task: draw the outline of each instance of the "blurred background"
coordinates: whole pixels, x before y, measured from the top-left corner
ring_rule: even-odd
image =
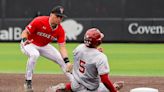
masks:
[[[48,15],[53,7],[57,5],[61,5],[65,7],[65,12],[68,17],[63,20],[63,25],[67,32],[67,42],[79,42],[83,40],[83,36],[86,30],[91,27],[98,27],[106,35],[104,39],[105,42],[164,42],[164,4],[164,0],[0,0],[0,42],[7,41],[11,41],[11,42],[20,40],[20,33],[29,22],[35,17],[41,15]]]
[[[83,36],[85,32],[88,28],[95,27],[99,28],[105,35],[103,47],[104,47],[105,51],[103,52],[110,56],[112,74],[121,75],[129,75],[127,74],[136,75],[136,74],[143,75],[164,75],[164,40],[164,0],[0,0],[0,68],[0,72],[4,73],[9,72],[24,72],[27,58],[21,52],[19,48],[20,35],[25,27],[34,17],[44,15],[48,16],[52,8],[57,5],[61,5],[65,7],[65,12],[68,17],[63,20],[62,25],[66,32],[70,58],[72,59],[72,51],[79,43],[83,41]],[[51,73],[55,70],[54,65],[55,64],[47,63],[47,59],[41,58],[37,64],[36,68],[36,72],[41,73]],[[44,66],[47,64],[48,67]]]

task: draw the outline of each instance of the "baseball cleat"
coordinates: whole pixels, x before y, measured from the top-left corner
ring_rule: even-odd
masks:
[[[66,92],[64,91],[65,89],[65,84],[63,83],[61,83],[55,86],[52,86],[46,89],[45,92]]]
[[[34,92],[32,86],[32,81],[30,80],[26,80],[24,84],[24,88],[25,92]]]

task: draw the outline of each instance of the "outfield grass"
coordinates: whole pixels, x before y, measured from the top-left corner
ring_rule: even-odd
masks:
[[[110,70],[111,75],[116,75],[135,76],[141,76],[139,75],[146,76],[164,76],[164,44],[103,44],[102,47],[104,48],[104,52],[108,57],[111,70]],[[27,57],[21,53],[19,46],[19,43],[0,43],[0,73],[23,73],[25,72]],[[38,61],[37,60],[36,68],[34,72],[37,73],[60,73],[62,72],[58,65],[44,58],[40,57]],[[72,54],[72,50],[79,44],[77,43],[67,43],[67,46],[69,54],[71,61],[73,60]],[[52,44],[56,47],[59,47],[55,44]]]

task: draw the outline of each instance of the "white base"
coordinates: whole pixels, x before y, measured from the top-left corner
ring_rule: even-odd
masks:
[[[159,92],[158,89],[150,88],[145,87],[141,87],[139,88],[135,88],[130,90],[130,92]]]

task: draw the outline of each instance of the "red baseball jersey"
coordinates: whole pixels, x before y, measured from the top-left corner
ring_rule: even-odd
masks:
[[[49,23],[49,16],[38,16],[40,17],[36,17],[30,24],[25,27],[29,30],[30,35],[29,33],[28,41],[29,40],[33,39],[33,42],[32,43],[38,46],[44,46],[56,39],[59,44],[61,44],[65,43],[65,33],[60,23],[57,27],[58,28],[52,29]]]

